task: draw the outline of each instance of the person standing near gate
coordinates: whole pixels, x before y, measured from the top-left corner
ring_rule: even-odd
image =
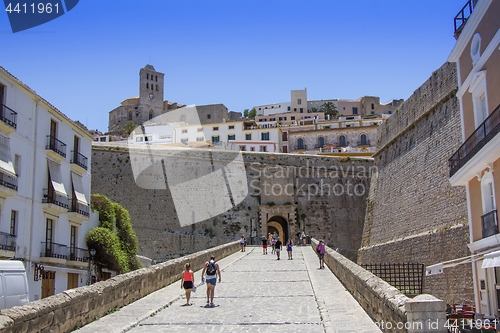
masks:
[[[279,237],[278,236],[275,244],[275,249],[277,257],[277,260],[280,260],[280,253],[282,249],[282,243]]]
[[[291,239],[290,238],[286,244],[288,257],[288,260],[293,260],[292,255],[292,248],[293,244]]]
[[[213,302],[215,288],[217,280],[217,275],[220,284],[221,280],[221,276],[219,266],[215,261],[215,257],[211,255],[210,261],[206,262],[203,269],[202,274],[202,283],[206,280],[207,290],[207,306],[211,306],[211,307],[215,306]]]
[[[262,237],[263,254],[264,255],[268,254],[267,253],[267,239],[264,237]]]

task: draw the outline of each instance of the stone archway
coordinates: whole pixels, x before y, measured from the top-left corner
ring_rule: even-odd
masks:
[[[290,205],[276,205],[272,206],[266,205],[260,205],[259,208],[260,236],[267,238],[268,236],[269,229],[275,229],[280,236],[283,243],[285,243],[290,237],[293,238],[298,229],[296,223],[296,205]]]

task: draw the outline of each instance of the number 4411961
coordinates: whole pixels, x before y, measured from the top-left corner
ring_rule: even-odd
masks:
[[[42,13],[50,14],[53,12],[58,13],[59,7],[58,3],[53,4],[49,3],[43,4],[45,3],[41,3],[35,4],[36,3],[26,4],[27,3],[22,4],[18,3],[13,7],[11,3],[9,3],[6,8],[6,10],[9,14],[13,12],[18,13],[33,13],[44,14]]]

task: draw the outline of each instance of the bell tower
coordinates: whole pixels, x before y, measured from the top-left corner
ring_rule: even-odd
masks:
[[[140,88],[139,103],[140,105],[149,106],[152,110],[159,109],[163,109],[164,91],[164,73],[159,72],[155,71],[154,67],[148,64],[143,68],[140,69]]]

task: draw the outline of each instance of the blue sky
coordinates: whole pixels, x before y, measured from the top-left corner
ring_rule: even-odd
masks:
[[[256,105],[289,101],[291,89],[308,89],[308,100],[333,98],[354,99],[364,95],[380,96],[382,103],[397,98],[407,98],[437,69],[445,62],[455,42],[453,35],[453,19],[465,4],[465,0],[381,0],[322,1],[241,0],[183,1],[159,0],[82,0],[71,12],[43,25],[13,35],[5,12],[0,13],[1,65],[74,120],[79,120],[91,129],[107,130],[108,112],[118,106],[122,100],[138,95],[138,70],[149,62],[166,76],[164,99],[184,104],[203,104],[224,103],[230,110],[241,111]]]

